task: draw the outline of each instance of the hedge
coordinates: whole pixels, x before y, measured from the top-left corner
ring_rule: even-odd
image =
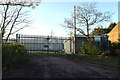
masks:
[[[3,43],[2,46],[2,63],[3,71],[6,70],[20,66],[22,62],[28,59],[27,56],[27,51],[24,45],[19,43],[8,43],[10,44],[6,43]]]
[[[110,52],[110,54],[114,56],[118,56],[119,55],[120,57],[120,43],[111,43]]]

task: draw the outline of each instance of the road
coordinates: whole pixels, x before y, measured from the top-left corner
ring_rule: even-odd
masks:
[[[38,55],[30,54],[29,53],[30,60],[24,63],[22,67],[18,69],[15,69],[8,72],[2,77],[7,78],[117,78],[118,72],[117,70],[108,68],[104,68],[96,65],[90,64],[85,64],[82,62],[76,62],[66,59],[58,57],[50,56],[41,55],[37,54]]]

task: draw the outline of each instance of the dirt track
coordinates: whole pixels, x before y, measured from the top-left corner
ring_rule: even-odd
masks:
[[[118,74],[117,70],[111,69],[107,69],[97,66],[90,64],[85,64],[81,62],[81,63],[74,62],[70,60],[65,59],[58,57],[49,56],[41,55],[35,55],[31,54],[29,55],[30,59],[30,60],[23,64],[23,66],[19,69],[17,69],[13,71],[11,71],[6,74],[5,73],[4,79],[6,75],[7,78],[117,78],[117,74]]]

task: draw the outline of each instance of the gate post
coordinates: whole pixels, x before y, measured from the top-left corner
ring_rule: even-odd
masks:
[[[1,34],[2,32],[0,29],[0,67],[1,65],[0,70],[0,79],[2,79],[2,45],[3,39]]]
[[[47,52],[49,55],[49,39],[50,39],[48,35],[47,41],[48,43]]]
[[[16,34],[16,43],[18,43],[18,39],[17,41],[18,37],[18,34]]]
[[[18,38],[20,41],[20,34],[16,34],[16,43],[18,43]]]

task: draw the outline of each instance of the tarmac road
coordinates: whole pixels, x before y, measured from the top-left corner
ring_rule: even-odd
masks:
[[[50,56],[41,55],[37,54],[29,54],[30,60],[23,64],[23,66],[21,68],[12,70],[6,73],[5,72],[3,78],[117,78],[118,76],[118,71],[113,69],[105,68],[98,66],[90,64],[84,64],[83,62],[77,63],[79,62],[76,62],[66,59],[58,57]]]

